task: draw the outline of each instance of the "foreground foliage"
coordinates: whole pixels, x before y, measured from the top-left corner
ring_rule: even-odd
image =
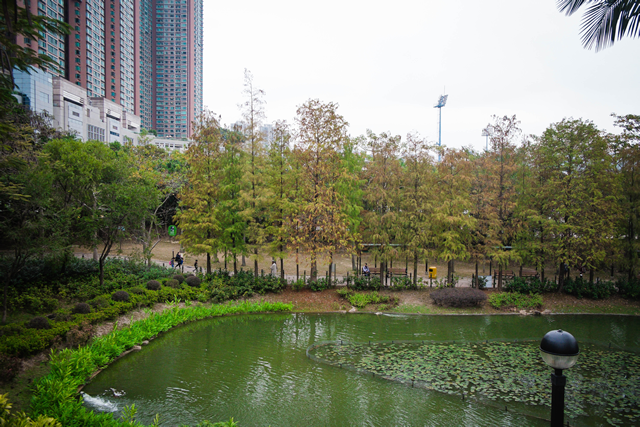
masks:
[[[51,372],[36,383],[31,409],[34,416],[44,415],[55,418],[66,427],[81,426],[136,426],[141,425],[134,421],[123,421],[114,419],[112,414],[98,414],[85,410],[77,393],[78,387],[85,384],[91,374],[111,362],[124,351],[180,324],[209,317],[243,313],[262,312],[291,311],[293,305],[280,303],[243,303],[205,306],[201,305],[187,308],[174,307],[159,314],[152,314],[146,319],[133,323],[128,327],[121,329],[115,329],[109,334],[94,341],[91,345],[74,350],[52,351],[50,364]]]
[[[537,342],[516,343],[500,342],[458,344],[442,343],[401,343],[325,344],[310,348],[308,352],[312,359],[333,365],[436,391],[478,400],[547,407],[551,401],[551,388],[549,382],[549,367],[541,360]],[[640,382],[636,381],[640,373],[640,356],[628,352],[606,350],[597,346],[581,343],[581,353],[577,364],[570,370],[565,372],[567,377],[566,398],[566,415],[571,418],[583,415],[603,417],[610,425],[620,425],[623,421],[634,424],[640,421]]]

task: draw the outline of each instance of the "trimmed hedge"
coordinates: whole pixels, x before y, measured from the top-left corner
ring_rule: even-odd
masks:
[[[89,304],[85,303],[79,303],[77,304],[76,304],[72,312],[75,314],[87,314],[91,312],[91,307]]]
[[[146,286],[148,290],[152,290],[156,291],[160,289],[161,287],[161,283],[156,280],[151,280],[147,282]]]
[[[120,290],[120,291],[115,292],[112,296],[113,301],[121,302],[126,302],[130,300],[130,294],[125,291]]]
[[[447,307],[473,307],[480,306],[487,298],[484,292],[473,288],[443,288],[431,292],[430,296],[436,305]]]
[[[577,279],[567,278],[564,283],[563,292],[576,297],[581,298],[585,297],[591,299],[603,299],[608,298],[612,295],[616,294],[616,289],[614,283],[610,281],[600,281],[592,283],[582,278],[575,278]]]
[[[70,320],[51,322],[51,329],[30,329],[26,331],[23,326],[12,324],[0,327],[0,352],[9,355],[24,357],[44,350],[51,346],[58,337],[64,337],[71,328],[78,327],[83,321],[93,324],[116,319],[117,317],[141,306],[152,306],[157,303],[164,303],[179,300],[197,300],[201,290],[195,288],[175,289],[165,287],[158,291],[147,291],[143,294],[130,296],[129,302],[119,302],[111,301],[108,295],[102,295],[92,301],[106,301],[106,305],[96,304],[94,309],[91,313],[83,314],[74,314]],[[68,311],[59,310],[55,313],[63,320],[67,315]]]
[[[542,281],[538,278],[529,278],[515,277],[511,280],[507,281],[503,289],[508,292],[514,292],[522,294],[538,294],[558,291],[558,285],[554,282],[546,279]]]

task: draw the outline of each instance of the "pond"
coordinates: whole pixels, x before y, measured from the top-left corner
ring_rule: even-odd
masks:
[[[382,346],[385,354],[403,351],[413,362],[420,351],[452,347],[463,352],[478,351],[485,346],[498,345],[534,351],[545,333],[555,328],[570,331],[583,347],[583,354],[598,351],[612,353],[622,365],[629,361],[632,365],[625,378],[633,386],[640,383],[638,376],[640,345],[640,317],[593,315],[514,316],[428,316],[324,313],[320,314],[271,314],[234,316],[205,320],[181,326],[157,338],[138,352],[127,355],[104,370],[84,390],[85,404],[94,410],[117,411],[134,402],[138,411],[137,420],[149,425],[158,413],[163,426],[194,425],[203,420],[220,421],[232,418],[242,426],[333,426],[356,425],[383,426],[417,425],[434,426],[543,426],[550,410],[546,407],[527,405],[509,398],[509,389],[500,397],[490,390],[485,393],[469,393],[470,384],[458,394],[448,380],[435,387],[428,381],[415,386],[375,372],[390,366],[370,365],[371,369],[349,369],[318,350],[326,342],[354,358],[353,348],[365,348],[364,344]],[[587,414],[571,419],[571,425],[606,425],[608,420],[614,423],[632,425],[640,414],[636,398],[618,404],[627,407],[613,412],[605,405],[607,397],[600,396],[605,401],[600,409],[587,408]],[[588,381],[580,373],[572,379],[570,370],[565,372],[577,386]],[[505,377],[519,369],[517,360],[501,372]],[[462,357],[438,354],[446,359],[461,366]],[[548,379],[552,369],[536,365],[542,377]],[[464,375],[449,366],[447,375]],[[436,357],[432,351],[427,357]]]

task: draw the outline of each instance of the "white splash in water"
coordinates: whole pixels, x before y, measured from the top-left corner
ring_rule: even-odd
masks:
[[[102,412],[116,412],[118,409],[117,405],[101,397],[97,396],[98,397],[93,397],[83,392],[81,392],[85,405],[97,411]]]

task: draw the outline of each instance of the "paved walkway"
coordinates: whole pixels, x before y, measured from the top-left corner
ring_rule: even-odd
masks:
[[[472,280],[470,277],[461,277],[456,287],[470,287]],[[180,272],[187,273],[192,273],[196,271],[193,265],[189,265],[183,264],[180,269]],[[165,267],[169,268],[169,262],[162,260],[152,259],[152,262],[159,266]],[[92,253],[85,253],[79,252],[74,255],[79,258],[83,258],[92,259],[93,255]],[[285,279],[291,282],[297,280],[296,275],[285,274]],[[337,275],[336,277],[339,283],[344,283],[346,276],[342,275]],[[418,277],[423,279],[423,284],[429,287],[429,280],[424,276],[418,275]],[[128,259],[129,257],[118,255],[110,255],[109,258]],[[199,270],[203,271],[203,266],[199,266]],[[178,268],[173,267],[177,272]],[[265,270],[264,274],[268,274]],[[299,278],[303,277],[301,274]]]

